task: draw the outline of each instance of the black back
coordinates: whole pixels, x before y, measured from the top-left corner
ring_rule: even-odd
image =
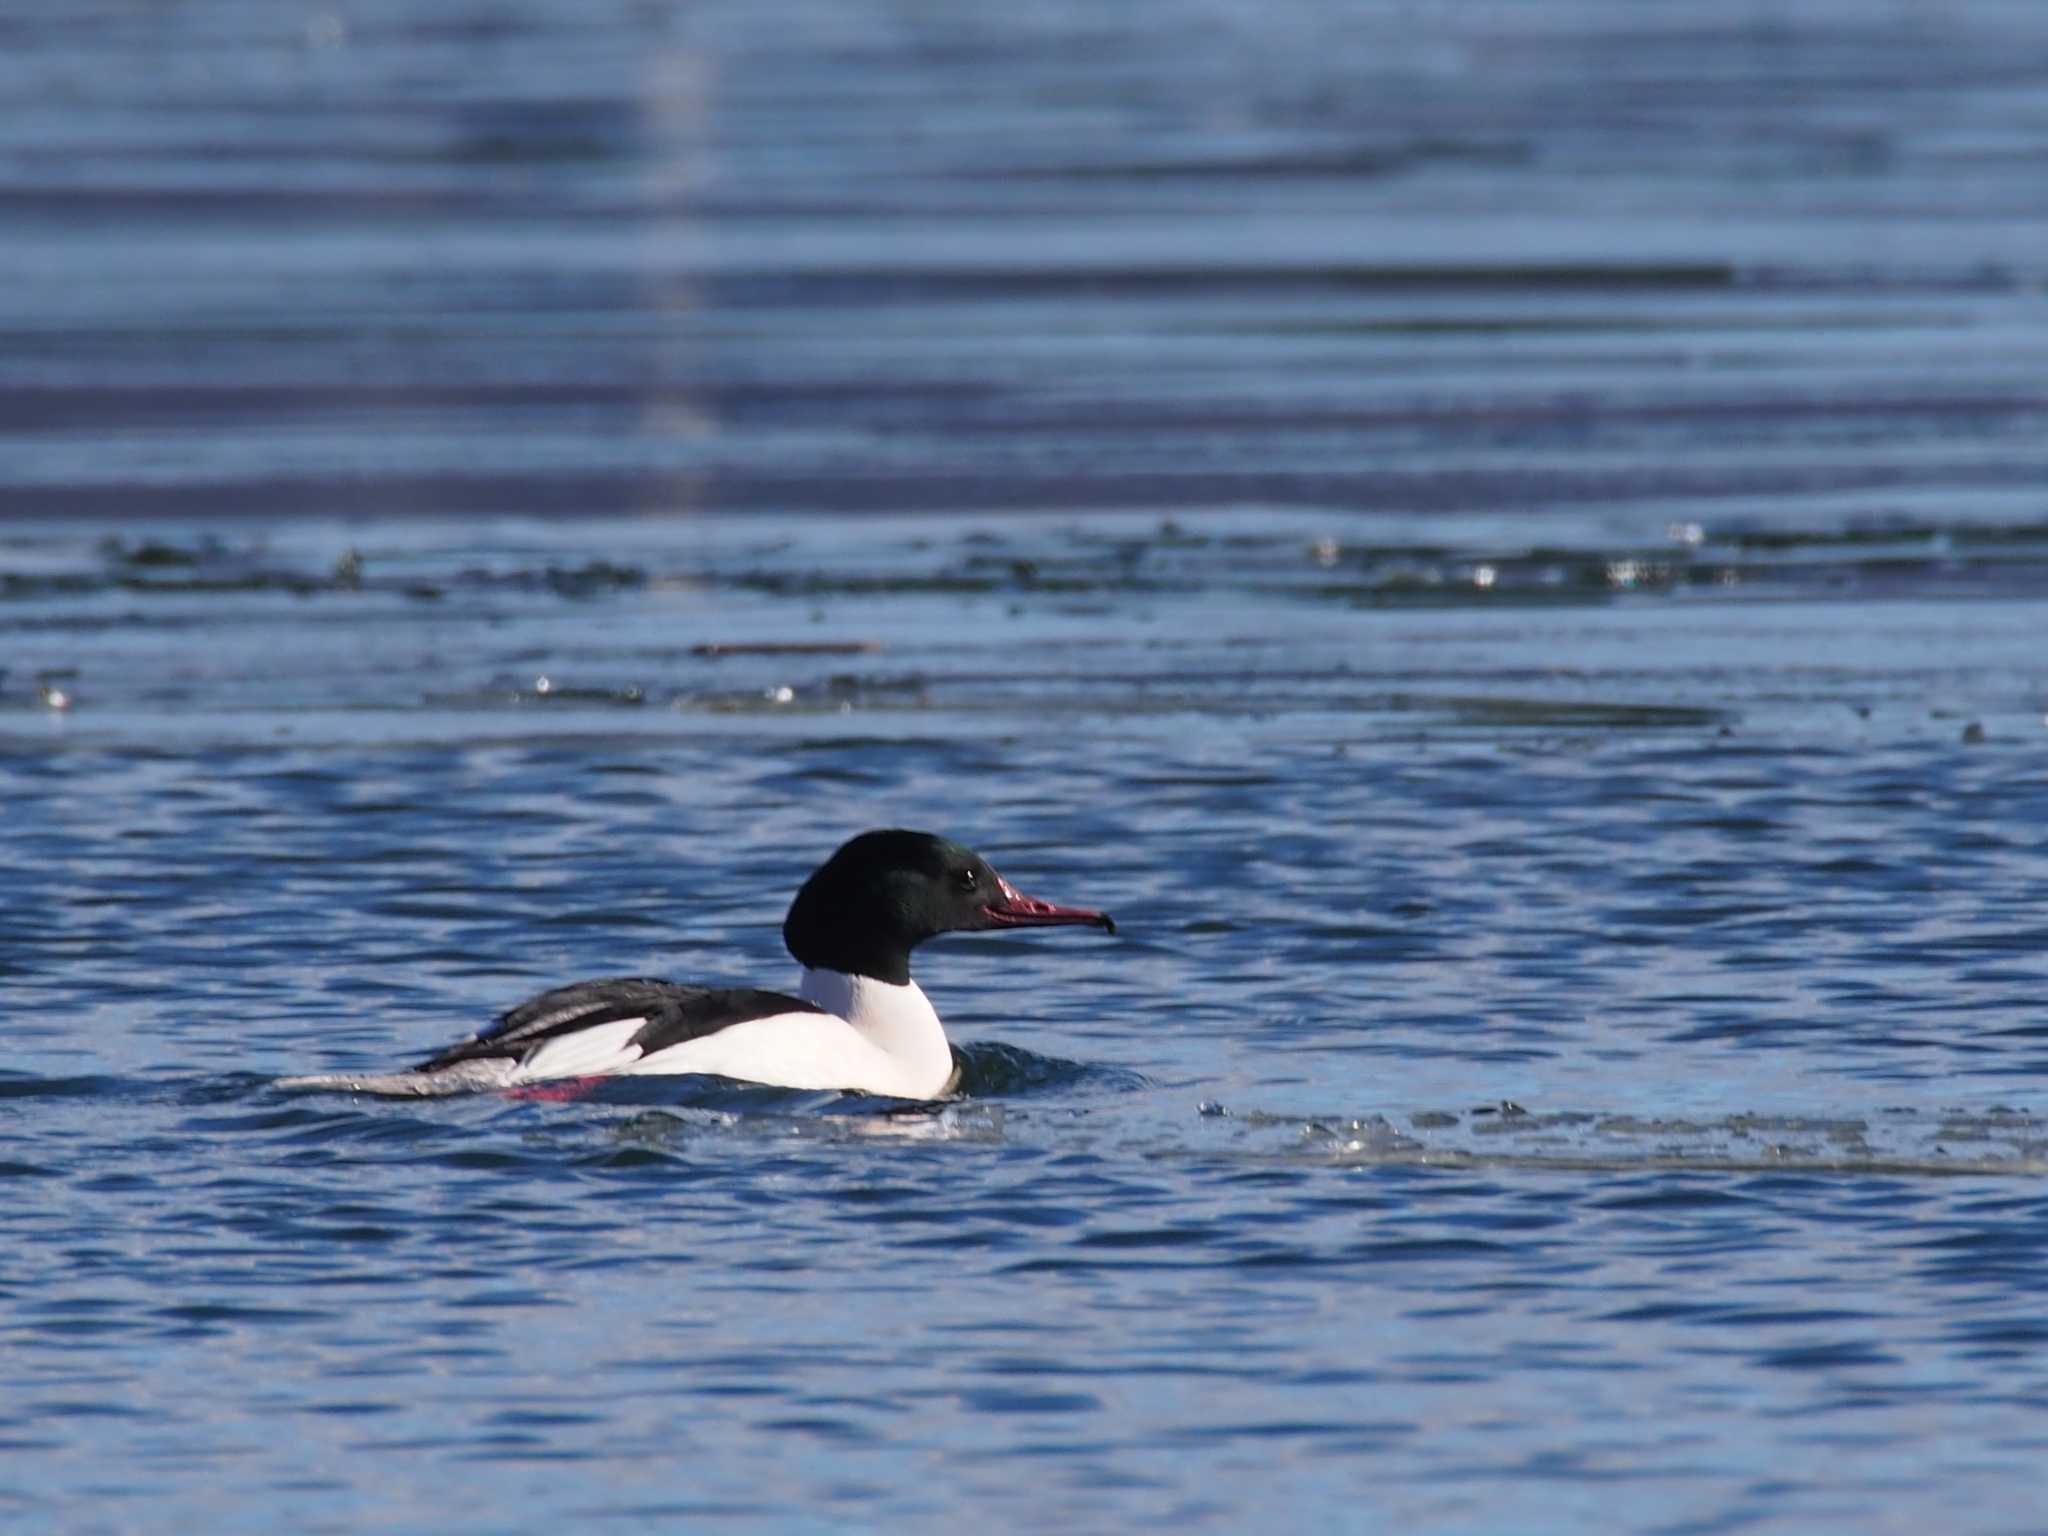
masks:
[[[544,1041],[591,1027],[639,1017],[647,1022],[630,1040],[645,1055],[752,1019],[793,1012],[825,1012],[814,1004],[773,992],[746,988],[704,988],[645,978],[618,978],[577,983],[546,991],[507,1012],[477,1037],[445,1049],[414,1070],[434,1071],[467,1061],[491,1059],[521,1060]]]

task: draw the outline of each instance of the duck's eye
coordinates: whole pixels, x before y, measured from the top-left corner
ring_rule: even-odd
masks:
[[[976,870],[969,868],[959,871],[956,877],[956,884],[964,891],[971,891],[976,889],[979,884],[978,874]]]

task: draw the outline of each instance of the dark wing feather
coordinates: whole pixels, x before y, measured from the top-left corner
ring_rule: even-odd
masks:
[[[506,1012],[481,1034],[437,1053],[414,1070],[435,1071],[468,1061],[487,1059],[521,1060],[543,1042],[595,1026],[637,1017],[648,1022],[631,1040],[646,1055],[750,1019],[788,1012],[824,1012],[815,1005],[793,997],[756,989],[720,989],[691,986],[647,978],[616,978],[576,983],[547,991]]]

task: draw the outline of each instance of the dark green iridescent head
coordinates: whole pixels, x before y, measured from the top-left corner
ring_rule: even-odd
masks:
[[[806,881],[793,902],[783,929],[786,947],[801,964],[902,984],[909,980],[909,954],[919,943],[944,932],[1083,924],[1114,932],[1114,922],[1103,912],[1059,906],[1021,895],[973,850],[927,833],[898,829],[863,832],[842,846]]]

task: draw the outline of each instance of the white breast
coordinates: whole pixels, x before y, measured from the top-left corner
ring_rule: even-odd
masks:
[[[919,1080],[937,1084],[932,1093],[941,1092],[953,1073],[953,1054],[935,1009],[914,981],[898,985],[830,969],[805,969],[798,990],[801,997],[847,1021],[851,1027]]]

